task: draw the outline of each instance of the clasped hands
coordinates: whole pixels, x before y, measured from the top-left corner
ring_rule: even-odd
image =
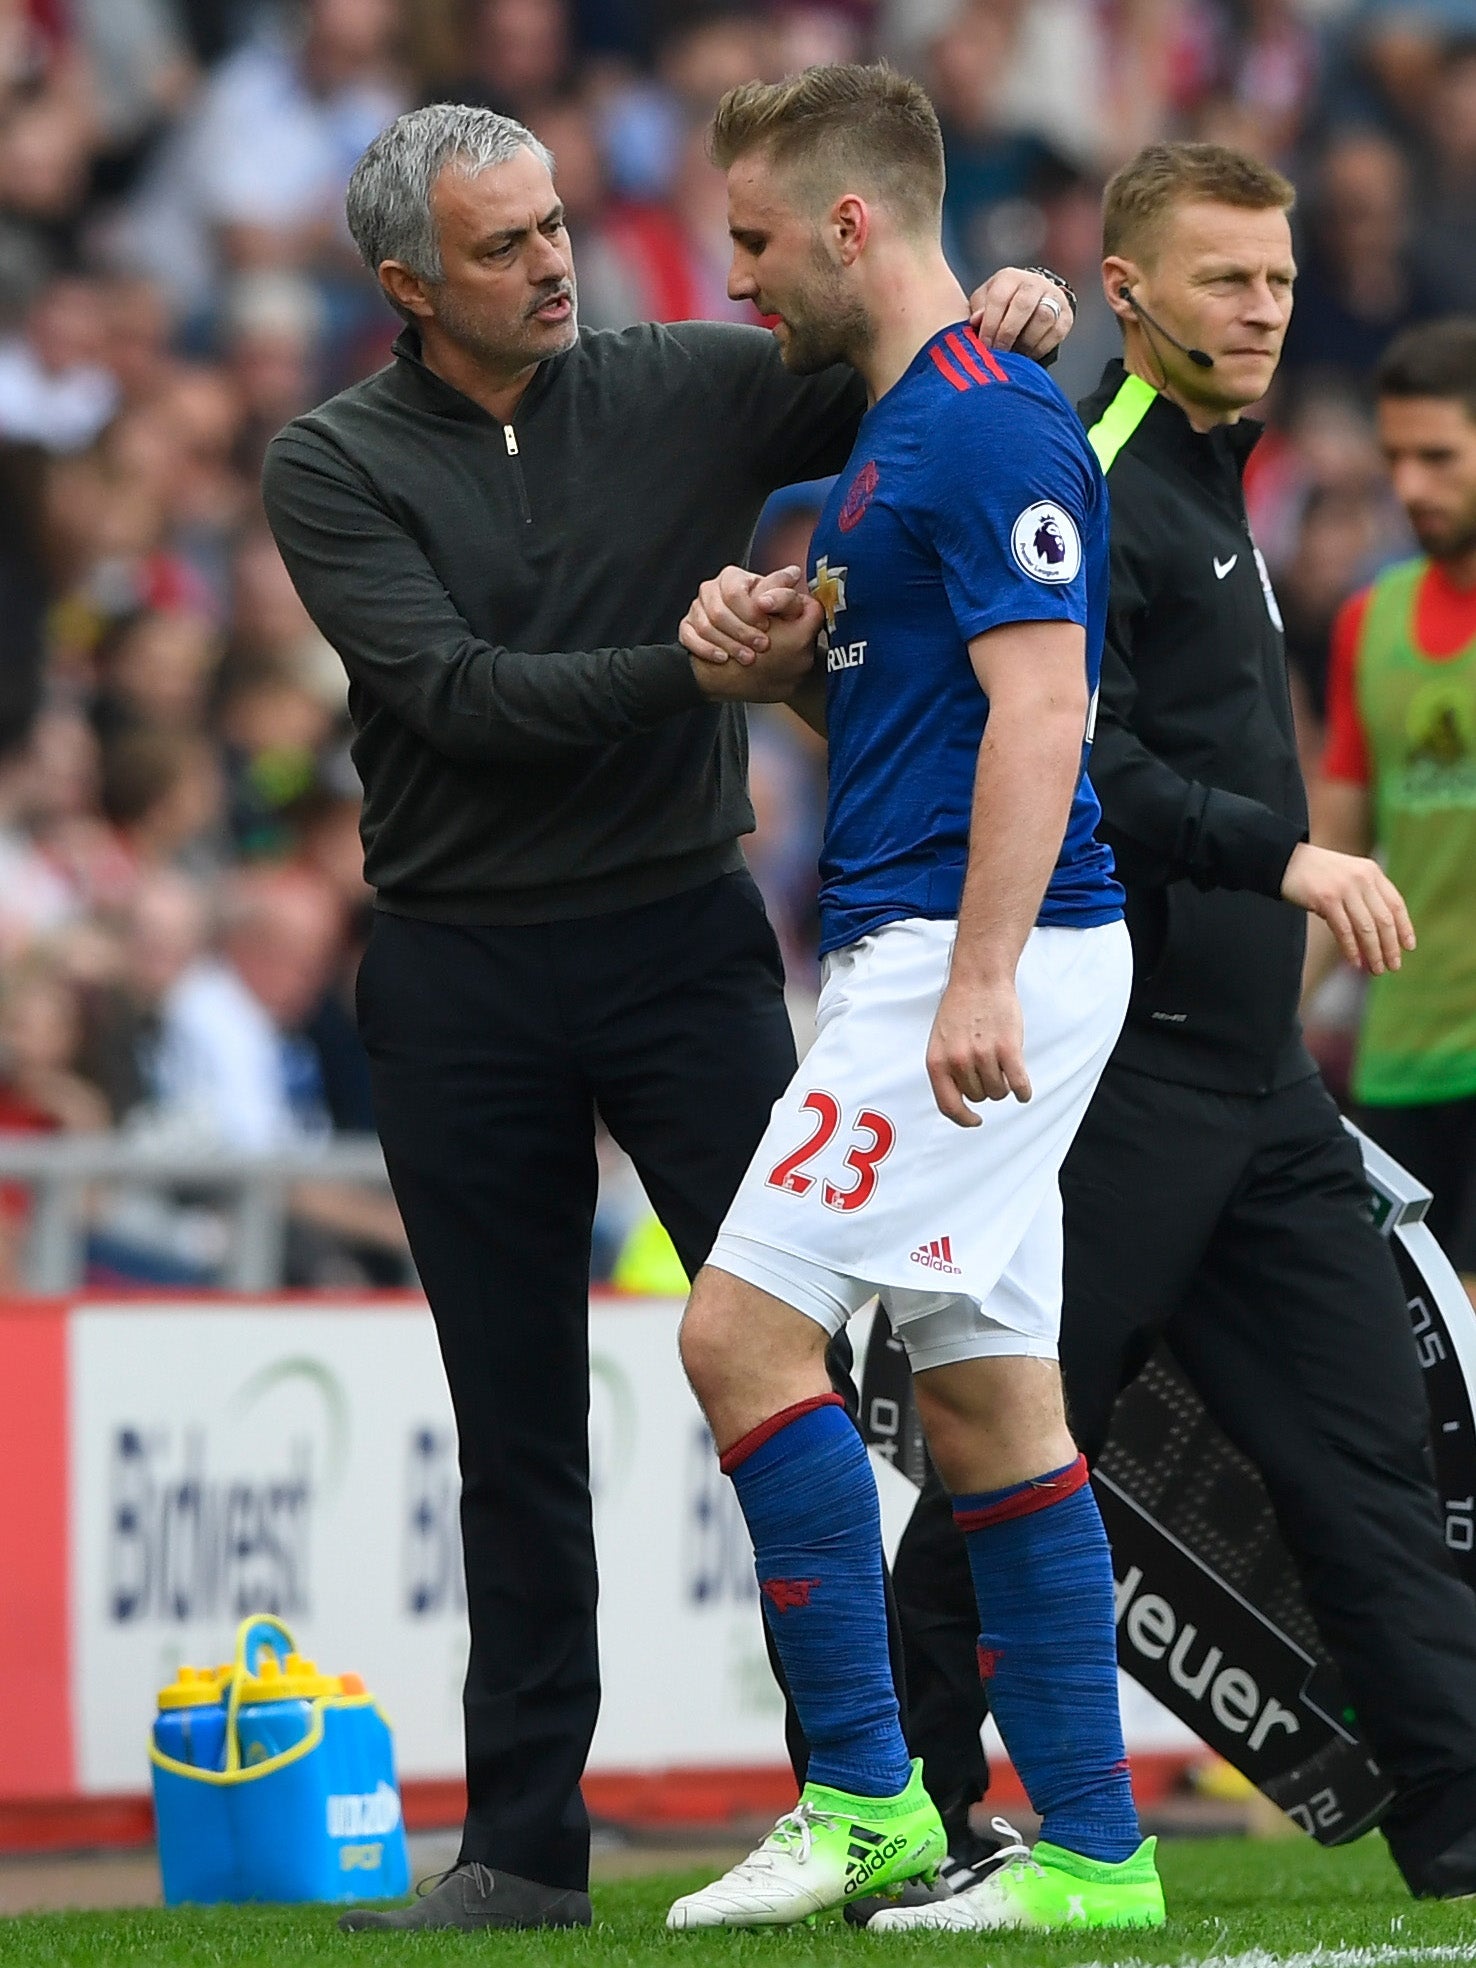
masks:
[[[705,694],[712,698],[756,702],[786,701],[812,669],[818,632],[824,623],[824,612],[805,586],[803,570],[794,565],[765,576],[732,565],[702,585],[679,629],[679,639],[693,661],[693,670]]]

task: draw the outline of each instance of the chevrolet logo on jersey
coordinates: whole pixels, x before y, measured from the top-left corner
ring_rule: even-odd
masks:
[[[838,615],[846,608],[845,584],[848,568],[842,565],[831,570],[827,557],[823,556],[817,561],[813,579],[809,589],[824,610],[827,633],[834,634]]]

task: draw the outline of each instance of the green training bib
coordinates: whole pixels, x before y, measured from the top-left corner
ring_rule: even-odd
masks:
[[[1419,943],[1398,972],[1372,979],[1353,1074],[1353,1094],[1370,1105],[1410,1105],[1445,1101],[1476,1093],[1476,636],[1448,660],[1424,655],[1416,639],[1415,607],[1428,562],[1418,558],[1389,569],[1373,586],[1355,654],[1355,693],[1369,748],[1375,829],[1388,874],[1406,899]]]

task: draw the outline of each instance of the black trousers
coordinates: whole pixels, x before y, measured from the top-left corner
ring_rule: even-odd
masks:
[[[588,1476],[588,1297],[591,1230],[596,1200],[595,1107],[634,1165],[690,1276],[701,1266],[795,1060],[777,945],[752,879],[738,872],[664,901],[594,919],[515,928],[455,927],[378,914],[358,980],[359,1014],[389,1174],[436,1325],[458,1427],[471,1650],[465,1693],[468,1810],[461,1855],[556,1887],[587,1885],[589,1832],[579,1784],[599,1708],[595,1560]]]
[[[1456,1270],[1468,1279],[1476,1278],[1476,1094],[1445,1102],[1403,1106],[1358,1107],[1353,1115],[1358,1125],[1433,1193],[1426,1223]]]
[[[1381,1766],[1401,1793],[1384,1826],[1394,1855],[1417,1891],[1428,1887],[1431,1863],[1476,1823],[1476,1601],[1449,1562],[1431,1476],[1428,1410],[1400,1282],[1388,1247],[1366,1219],[1360,1158],[1318,1078],[1260,1097],[1217,1095],[1109,1067],[1062,1171],[1065,1247],[1061,1358],[1069,1415],[1089,1459],[1104,1447],[1116,1398],[1163,1338],[1222,1430],[1260,1469],[1316,1621]],[[914,1747],[955,1781],[968,1769],[957,1747],[933,1749],[932,1728],[943,1702],[923,1681],[948,1623],[956,1637],[941,1677],[957,1691],[955,1736],[974,1731],[981,1701],[970,1680],[974,1614],[960,1539],[949,1547],[942,1528],[948,1500],[932,1485],[899,1551],[895,1578],[905,1631],[933,1635],[930,1650],[908,1655]]]

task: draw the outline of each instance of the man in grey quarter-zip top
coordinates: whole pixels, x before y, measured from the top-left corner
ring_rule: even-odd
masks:
[[[303,601],[347,667],[375,923],[359,979],[359,1008],[388,1168],[437,1327],[459,1429],[471,1650],[465,1694],[468,1812],[458,1867],[415,1908],[345,1916],[354,1927],[587,1925],[588,1824],[578,1786],[598,1709],[594,1558],[588,1482],[588,1270],[595,1191],[594,1107],[630,1154],[690,1276],[699,1268],[794,1062],[777,947],[737,842],[751,827],[742,700],[783,700],[798,680],[757,635],[752,663],[693,664],[676,628],[703,578],[744,557],[763,499],[778,486],[840,468],[865,404],[850,370],[790,377],[766,330],[716,322],[580,333],[571,249],[547,153],[522,126],[486,111],[439,104],[401,117],[364,154],[348,191],[350,229],[405,325],[391,366],[289,425],[271,444],[263,479],[268,517]],[[986,336],[1041,356],[1071,323],[1059,285],[1039,273],[1004,272],[977,297]]]

